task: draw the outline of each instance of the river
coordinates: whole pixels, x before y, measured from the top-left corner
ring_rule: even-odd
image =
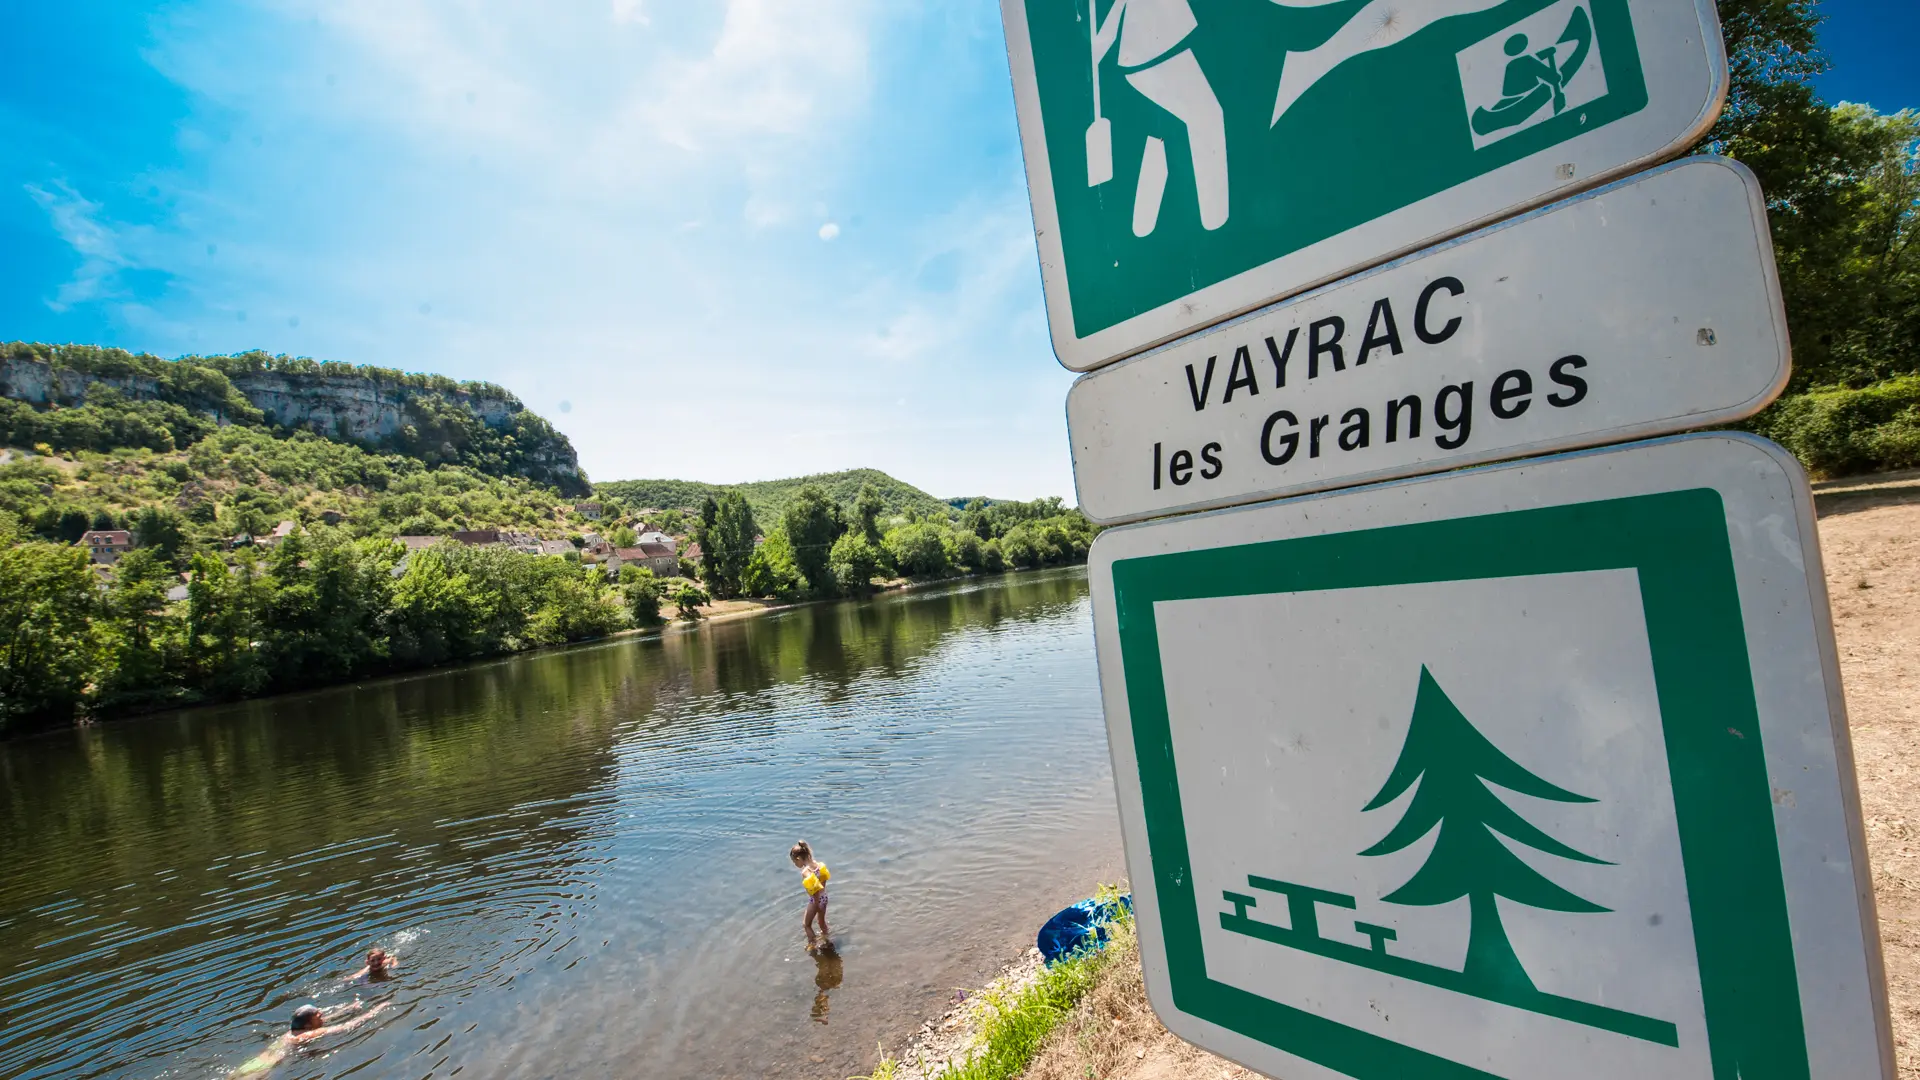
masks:
[[[921,1021],[1029,944],[1045,915],[1123,873],[1109,761],[1100,717],[1085,572],[1066,570],[961,583],[298,695],[183,712],[0,744],[0,1077],[221,1077],[276,1038],[299,1003],[392,1002],[373,1022],[282,1063],[276,1077],[843,1077],[869,1069],[879,1044],[896,1051]],[[805,899],[785,851],[804,836],[829,867],[837,957],[809,956],[799,922]],[[343,982],[374,944],[399,955],[396,980],[354,988]]]

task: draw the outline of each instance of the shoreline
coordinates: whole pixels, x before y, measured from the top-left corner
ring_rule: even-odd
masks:
[[[1009,569],[994,573],[971,573],[921,581],[903,578],[886,581],[865,597],[840,597],[787,601],[730,600],[719,603],[746,605],[690,620],[664,616],[657,625],[623,629],[607,635],[558,644],[540,646],[449,663],[419,667],[265,695],[174,704],[148,711],[129,712],[110,717],[83,717],[67,725],[9,733],[0,728],[0,745],[11,745],[97,727],[154,720],[197,709],[211,709],[257,702],[268,702],[433,675],[446,672],[480,667],[554,652],[605,645],[619,641],[693,631],[710,624],[732,622],[816,605],[868,601],[893,592],[903,593],[962,582],[1085,567],[1083,562],[1027,569]]]

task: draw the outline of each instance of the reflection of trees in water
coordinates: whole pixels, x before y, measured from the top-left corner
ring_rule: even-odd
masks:
[[[1007,623],[1030,624],[1058,615],[1086,596],[1085,572],[1071,570],[1000,578],[879,597],[869,601],[805,606],[770,617],[715,625],[702,634],[668,638],[668,646],[688,649],[687,666],[710,680],[696,685],[697,692],[717,691],[730,696],[749,696],[781,684],[812,680],[826,703],[840,702],[854,683],[870,674],[896,678],[959,630],[1001,631]]]
[[[735,739],[770,734],[771,703],[744,700],[779,685],[811,680],[826,705],[843,701],[854,682],[873,673],[895,678],[960,630],[996,631],[1057,616],[1087,594],[1083,571],[1012,575],[840,604],[826,604],[649,639],[548,652],[359,685],[190,711],[0,744],[0,866],[34,868],[0,882],[0,911],[52,888],[84,888],[88,882],[122,882],[236,853],[295,853],[379,832],[428,839],[437,823],[497,812],[516,803],[568,799],[596,787],[609,773],[620,723],[640,721],[640,732],[728,724]],[[733,698],[691,711],[666,707],[717,693]]]
[[[436,822],[494,812],[511,803],[570,797],[590,788],[607,767],[617,673],[585,652],[579,659],[563,654],[500,663],[158,717],[0,745],[6,800],[0,807],[0,866],[34,866],[33,880],[11,872],[0,889],[0,908],[53,882],[119,881],[234,853],[299,852],[373,833],[428,834]]]

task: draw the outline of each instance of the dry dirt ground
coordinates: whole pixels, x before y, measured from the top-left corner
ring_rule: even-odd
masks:
[[[1920,471],[1816,484],[1821,541],[1842,670],[1885,957],[1900,1079],[1920,1080],[1920,697],[1920,493]],[[1137,962],[1116,966],[1051,1039],[1024,1080],[1210,1080],[1257,1075],[1186,1044],[1165,1030],[1149,1010]]]

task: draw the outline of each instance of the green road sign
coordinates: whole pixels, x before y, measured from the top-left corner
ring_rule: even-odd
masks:
[[[1001,0],[1056,354],[1067,367],[1082,371],[1681,151],[1712,125],[1726,90],[1725,62],[1712,4],[1701,0]]]
[[[1783,450],[1745,435],[1691,436],[1108,530],[1092,555],[1097,646],[1150,1000],[1175,1033],[1273,1076],[1391,1078],[1519,1076],[1810,1080],[1894,1076],[1879,951],[1835,658],[1805,477]]]

